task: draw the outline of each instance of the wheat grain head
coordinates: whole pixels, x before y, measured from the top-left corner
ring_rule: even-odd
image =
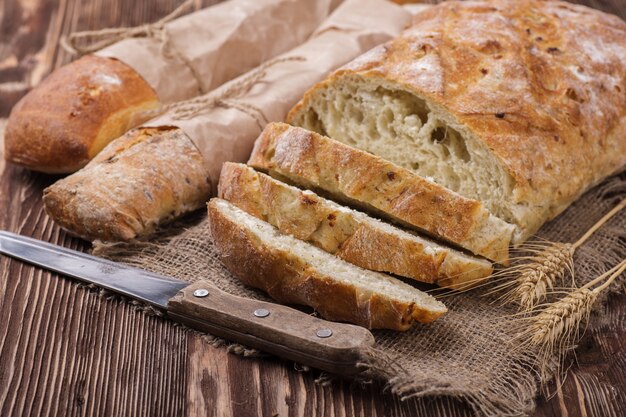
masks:
[[[530,341],[533,345],[552,350],[554,347],[568,343],[577,337],[580,323],[587,319],[591,311],[591,307],[598,296],[598,292],[585,288],[578,288],[563,298],[551,304],[537,315],[533,317],[529,330],[532,335]]]
[[[573,255],[575,248],[570,243],[551,243],[541,250],[535,250],[527,263],[523,264],[518,270],[518,277],[514,280],[514,284],[511,289],[507,292],[503,298],[507,302],[514,302],[518,303],[523,311],[532,311],[538,303],[545,298],[549,290],[553,288],[556,282],[563,282],[568,273],[573,276]]]

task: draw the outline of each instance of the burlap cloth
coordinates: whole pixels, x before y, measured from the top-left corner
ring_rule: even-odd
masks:
[[[465,401],[480,415],[495,416],[528,414],[534,409],[534,400],[540,387],[539,368],[546,363],[537,363],[537,354],[530,348],[519,349],[520,321],[513,316],[517,311],[513,306],[502,306],[491,296],[485,295],[490,288],[484,287],[464,293],[444,296],[443,300],[449,308],[449,313],[435,323],[416,326],[409,332],[373,331],[377,343],[365,362],[366,377],[384,380],[393,392],[403,397],[451,396]],[[150,243],[145,242],[108,246],[95,243],[94,253],[117,261],[176,277],[191,282],[200,278],[212,280],[218,287],[233,294],[258,299],[269,300],[264,294],[243,285],[222,266],[212,245],[206,219],[202,214],[197,214],[184,222],[171,226]],[[587,193],[556,219],[544,226],[538,234],[538,238],[564,242],[573,242],[626,195],[626,174],[609,179]],[[603,227],[575,253],[575,269],[579,284],[595,277],[621,261],[626,255],[626,213],[622,212]],[[566,352],[561,352],[561,358],[555,356],[551,360],[558,363]]]

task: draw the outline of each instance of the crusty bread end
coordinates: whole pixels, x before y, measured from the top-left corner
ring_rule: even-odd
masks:
[[[110,142],[132,128],[138,114],[158,107],[159,101],[154,90],[136,71],[116,59],[88,55],[55,71],[16,104],[8,120],[5,133],[5,159],[36,171],[48,173],[71,173],[83,167]]]
[[[43,198],[45,210],[58,224],[72,233],[89,240],[126,241],[148,235],[160,224],[193,210],[200,209],[211,195],[211,183],[202,160],[202,156],[193,143],[179,128],[139,128],[131,131],[111,143],[84,168],[44,189]]]

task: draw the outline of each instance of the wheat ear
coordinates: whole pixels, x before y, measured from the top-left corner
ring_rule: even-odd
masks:
[[[573,258],[574,248],[572,244],[553,242],[544,249],[540,251],[536,251],[528,263],[523,265],[519,271],[519,275],[515,281],[515,285],[504,298],[506,301],[514,301],[518,303],[523,311],[529,311],[533,310],[537,303],[545,297],[549,290],[551,290],[557,281],[563,281],[568,272],[573,275]]]
[[[617,213],[626,207],[626,199],[623,200],[599,220],[574,243],[563,243],[553,242],[541,243],[537,242],[528,244],[524,247],[533,255],[526,258],[529,262],[522,265],[517,269],[512,271],[518,273],[517,279],[512,283],[513,287],[502,297],[506,302],[513,301],[518,303],[523,311],[531,311],[536,307],[537,303],[544,299],[548,293],[558,281],[563,282],[568,273],[573,276],[573,256],[575,251],[595,232]]]
[[[600,294],[604,290],[618,277],[626,270],[626,259],[619,264],[580,288],[576,289],[560,300],[550,304],[538,314],[529,318],[531,324],[524,333],[527,337],[530,344],[539,348],[543,355],[549,356],[556,352],[568,350],[579,337],[580,324],[588,319],[594,303]],[[595,288],[591,288],[603,281],[605,282]]]

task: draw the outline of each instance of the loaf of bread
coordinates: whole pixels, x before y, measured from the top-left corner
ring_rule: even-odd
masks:
[[[214,5],[171,21],[162,28],[148,33],[166,33],[166,37],[128,38],[58,69],[30,92],[12,110],[5,132],[5,156],[7,160],[34,170],[49,173],[71,173],[81,168],[111,141],[145,120],[150,111],[161,105],[187,99],[209,92],[227,81],[304,42],[340,1],[334,0],[233,0]]]
[[[44,190],[43,199],[46,212],[61,226],[86,240],[125,241],[150,234],[158,224],[204,206],[210,194],[211,184],[202,161],[202,157],[196,148],[180,129],[165,128],[139,128],[129,131],[122,137],[110,144],[85,167],[77,172],[61,180]]]
[[[445,306],[431,296],[411,286],[384,274],[363,269],[348,263],[296,238],[282,234],[269,224],[239,209],[225,200],[214,198],[208,204],[210,228],[214,244],[227,268],[247,284],[263,290],[279,302],[306,305],[312,307],[325,319],[350,322],[369,328],[381,328],[399,330],[406,330],[416,321],[427,323],[437,319],[447,311]]]
[[[138,73],[119,60],[88,55],[54,72],[18,102],[12,110],[5,131],[5,156],[7,160],[34,170],[49,173],[63,173],[72,172],[82,167],[100,151],[111,139],[119,137],[130,128],[133,115],[158,107],[159,101],[155,92]]]
[[[388,272],[420,281],[453,288],[465,288],[478,283],[492,273],[492,265],[486,260],[474,257],[397,228],[319,196],[308,190],[302,190],[281,182],[242,164],[227,163],[223,166],[219,184],[218,197],[227,200],[249,214],[269,223],[281,232],[305,241],[350,263],[369,270]]]
[[[626,23],[618,18],[589,8],[558,1],[517,0],[465,1],[444,2],[417,15],[413,26],[397,38],[370,51],[330,76],[309,91],[288,117],[289,122],[382,157],[416,174],[426,177],[466,197],[481,201],[494,215],[516,226],[513,242],[517,244],[528,238],[544,223],[558,214],[586,190],[606,177],[623,170],[626,164]]]
[[[513,226],[495,217],[478,201],[466,198],[437,184],[383,159],[310,131],[282,123],[272,123],[266,127],[256,143],[249,161],[249,165],[275,176],[284,177],[302,186],[320,190],[331,195],[336,199],[356,206],[409,227],[417,228],[433,236],[452,243],[497,262],[506,263]]]

